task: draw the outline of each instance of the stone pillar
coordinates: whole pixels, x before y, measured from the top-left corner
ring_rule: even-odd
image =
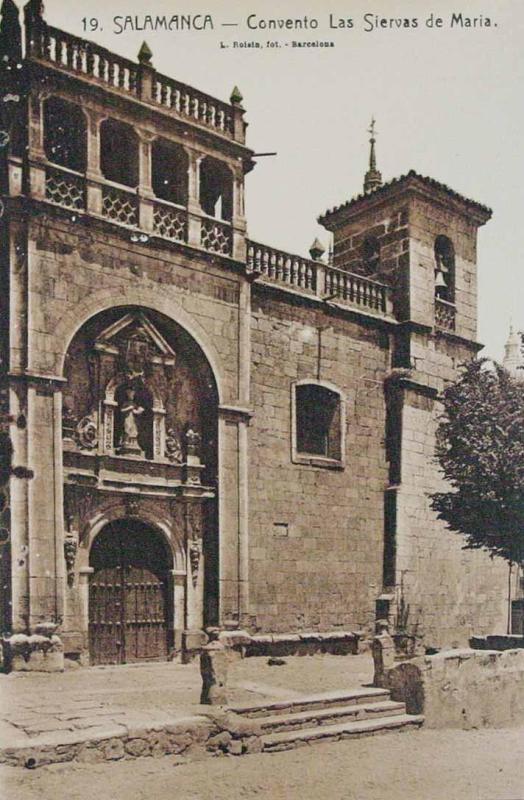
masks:
[[[183,642],[183,633],[186,628],[185,619],[186,595],[186,584],[187,574],[185,570],[172,569],[171,571],[173,594],[173,618],[174,640],[174,648],[177,652],[181,651]]]
[[[205,634],[203,630],[204,622],[204,559],[202,539],[202,503],[198,500],[187,500],[185,508],[186,540],[186,561],[187,565],[186,588],[186,628],[184,632],[183,643],[184,652],[190,657],[192,651],[199,650],[206,640]]]
[[[30,481],[28,499],[30,566],[30,631],[38,624],[45,622],[59,622],[63,619],[65,582],[62,485],[61,420],[59,416],[61,409],[61,398],[54,397],[59,388],[48,381],[36,381],[28,390],[27,434],[28,438],[28,466],[34,471],[34,478]]]
[[[247,408],[221,406],[219,410],[219,481],[220,493],[219,512],[220,620],[236,620],[240,625],[249,615],[249,553],[248,540],[249,530],[248,507],[248,427],[251,414]]]
[[[138,188],[139,200],[139,229],[149,232],[154,231],[154,220],[153,216],[154,208],[154,197],[152,183],[152,143],[155,137],[147,131],[138,130],[139,142],[139,184]]]
[[[9,430],[13,451],[13,466],[28,467],[27,394],[27,382],[24,376],[27,365],[27,342],[28,284],[27,229],[12,219],[10,223],[9,284],[9,314],[11,320],[17,320],[18,324],[11,326],[10,339],[9,370],[14,377],[10,378],[9,401],[9,412],[12,419]],[[12,475],[10,479],[11,541],[12,622],[13,633],[24,633],[28,631],[29,621],[29,527],[28,508],[29,482],[28,478]],[[24,421],[22,425],[17,424],[18,420]]]
[[[94,571],[93,567],[85,566],[78,569],[78,591],[79,595],[81,620],[80,620],[84,652],[83,660],[89,663],[89,588],[90,578]]]
[[[233,213],[232,220],[233,242],[232,254],[234,258],[244,263],[246,259],[246,233],[247,229],[244,208],[244,176],[242,162],[240,162],[238,168],[234,170],[233,177]]]
[[[184,148],[188,156],[188,183],[187,187],[188,235],[188,244],[197,247],[201,247],[201,220],[202,210],[200,204],[200,165],[203,155],[189,148]]]
[[[29,628],[29,607],[30,603],[29,586],[29,539],[28,498],[29,484],[28,479],[12,476],[10,480],[11,540],[11,581],[12,603],[12,633],[27,633]],[[27,431],[18,427],[13,423],[10,427],[10,435],[13,448],[13,464],[27,466]],[[10,412],[14,420],[27,413],[25,384],[20,383],[10,388]]]
[[[87,157],[86,164],[87,210],[93,214],[102,215],[102,188],[100,184],[104,179],[100,167],[100,126],[103,119],[103,115],[92,110],[86,110],[87,120]]]
[[[395,647],[393,638],[389,635],[389,626],[387,620],[380,620],[376,622],[377,632],[372,641],[372,652],[374,663],[374,676],[373,685],[382,688],[386,687],[388,670],[395,665]]]
[[[42,163],[45,159],[44,142],[43,102],[46,96],[41,92],[34,92],[30,94],[28,106],[29,110],[28,145],[29,169],[29,176],[30,192],[31,196],[40,199],[45,199],[45,168]]]
[[[217,641],[213,641],[202,648],[200,659],[200,668],[202,680],[202,689],[200,701],[201,704],[217,705],[226,705],[228,701],[227,696],[227,678],[229,662],[229,653],[227,647],[221,642]]]
[[[139,53],[138,81],[139,87],[139,93],[140,99],[146,102],[151,102],[154,96],[155,76],[156,72],[155,69],[151,63],[141,58]]]
[[[241,104],[241,100],[236,101],[234,99],[232,103],[233,107],[233,134],[235,141],[245,144],[245,137],[246,125],[244,118],[245,110]]]

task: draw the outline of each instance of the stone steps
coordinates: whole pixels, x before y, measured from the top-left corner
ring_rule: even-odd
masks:
[[[276,701],[269,701],[246,706],[234,706],[229,709],[239,715],[257,722],[260,727],[263,750],[269,752],[294,748],[306,744],[372,735],[419,726],[423,723],[423,716],[407,715],[404,703],[392,701],[387,690],[369,687],[345,691],[334,691]]]
[[[269,731],[274,732],[304,728],[305,725],[318,726],[327,725],[331,723],[339,723],[372,718],[405,714],[405,704],[392,701],[387,701],[368,704],[354,704],[332,707],[325,709],[315,709],[289,714],[277,714],[261,718],[260,722],[263,732]]]
[[[389,700],[390,696],[388,690],[372,687],[362,687],[362,688],[345,691],[333,691],[275,701],[268,701],[250,705],[238,705],[229,707],[234,713],[256,718],[277,714],[282,714],[306,711],[313,709],[325,709],[331,706],[368,703]]]
[[[402,730],[413,727],[420,727],[424,720],[423,716],[419,716],[403,714],[375,719],[368,719],[352,722],[346,722],[335,725],[321,725],[311,728],[273,733],[262,737],[264,752],[272,752],[290,749],[303,745],[313,743],[335,741],[343,739],[354,738],[370,735],[375,735],[393,730]]]

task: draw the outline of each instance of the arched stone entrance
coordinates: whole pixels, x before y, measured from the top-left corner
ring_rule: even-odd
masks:
[[[89,640],[90,660],[91,664],[117,664],[166,659],[172,647],[172,634],[173,594],[169,586],[172,567],[172,558],[161,536],[153,527],[135,519],[120,519],[107,524],[96,538],[90,552],[91,579],[89,586]]]

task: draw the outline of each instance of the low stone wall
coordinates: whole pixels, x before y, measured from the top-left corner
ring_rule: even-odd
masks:
[[[94,736],[87,731],[63,732],[39,736],[35,742],[13,742],[11,747],[0,749],[0,763],[29,768],[37,768],[48,764],[68,762],[93,763],[143,757],[158,757],[173,755],[180,757],[180,763],[199,759],[207,755],[214,756],[222,754],[238,755],[263,751],[260,723],[255,720],[248,720],[225,709],[211,710],[204,715],[176,719],[170,724],[163,723],[149,728],[140,727],[124,730],[122,725],[109,725],[102,735]]]
[[[524,648],[524,636],[520,635],[500,634],[495,635],[477,636],[470,637],[470,647],[477,650],[504,650]]]
[[[407,662],[403,662],[389,669],[386,676],[386,686],[390,689],[392,699],[406,703],[407,714],[424,714],[426,728],[460,728],[503,727],[524,721],[524,650],[490,651],[481,651],[470,649],[442,651],[434,656],[418,657]]]
[[[309,632],[278,634],[252,635],[249,642],[245,646],[245,656],[270,656],[277,657],[299,655],[331,654],[338,655],[359,654],[359,643],[362,633],[358,631],[331,631],[327,632]]]

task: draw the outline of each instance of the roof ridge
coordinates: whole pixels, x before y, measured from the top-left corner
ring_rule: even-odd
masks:
[[[452,189],[447,185],[431,177],[422,175],[412,168],[408,172],[393,178],[383,184],[370,192],[362,192],[354,196],[347,201],[339,205],[329,209],[318,217],[319,222],[327,217],[353,205],[361,200],[386,193],[388,189],[410,178],[416,178],[433,187],[444,191],[450,196],[491,215],[493,210],[485,205],[469,198]]]

